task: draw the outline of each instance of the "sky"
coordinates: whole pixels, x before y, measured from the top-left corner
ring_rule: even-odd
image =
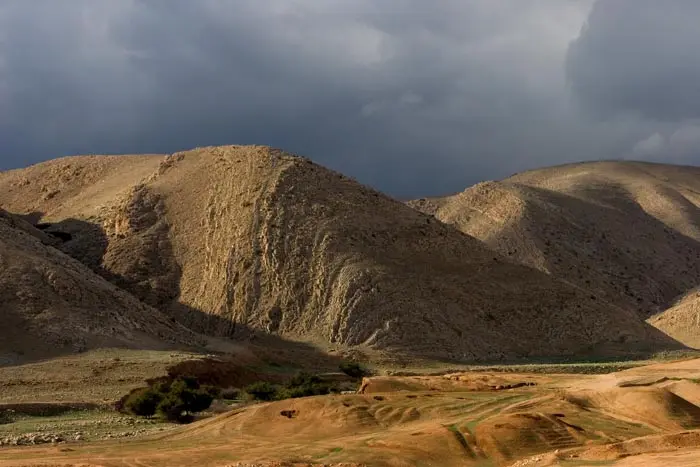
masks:
[[[698,0],[85,0],[0,0],[0,171],[57,157],[78,154],[169,153],[201,146],[225,144],[265,144],[299,154],[402,199],[451,193],[483,180],[499,179],[526,169],[582,160],[629,159],[700,165],[700,9]]]

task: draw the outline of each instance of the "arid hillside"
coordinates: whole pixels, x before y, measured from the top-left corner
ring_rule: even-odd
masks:
[[[52,247],[58,240],[36,229],[26,222],[0,209],[0,314],[3,324],[0,330],[0,364],[15,363],[24,360],[77,352],[91,348],[104,346],[150,348],[154,349],[197,344],[197,337],[158,311],[141,303],[132,296],[109,283],[82,264]]]
[[[665,310],[680,296],[700,284],[700,168],[632,162],[597,162],[562,166],[526,172],[498,182],[484,182],[451,197],[416,200],[410,204],[479,239],[513,261],[536,268],[584,289],[594,295],[647,318]]]
[[[38,226],[62,240],[61,248],[119,286],[195,330],[225,336],[250,328],[336,347],[359,347],[460,359],[490,359],[532,356],[627,352],[678,345],[642,321],[634,311],[607,303],[602,296],[565,283],[550,275],[504,259],[480,241],[384,195],[307,160],[265,147],[207,147],[166,156],[79,157],[59,159],[24,169],[0,173],[0,203],[10,211],[31,215]]]
[[[700,348],[700,290],[696,288],[691,290],[683,296],[667,309],[660,313],[651,317],[646,321],[654,326],[688,346],[695,348]]]

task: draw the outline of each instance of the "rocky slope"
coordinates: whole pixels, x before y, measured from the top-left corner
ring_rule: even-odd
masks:
[[[597,162],[567,165],[526,172],[498,182],[481,183],[458,194],[442,198],[416,200],[409,204],[478,238],[513,261],[533,267],[573,284],[628,310],[634,310],[644,318],[660,313],[674,304],[677,298],[700,283],[700,168],[633,162]],[[678,331],[692,322],[685,305],[685,318],[679,326],[679,309],[673,310],[674,320],[654,319],[654,324],[689,343],[687,333]],[[672,329],[665,324],[676,322]]]
[[[82,351],[94,347],[168,348],[172,346],[196,345],[200,341],[194,334],[178,325],[158,311],[141,303],[129,294],[111,284],[77,261],[52,247],[58,240],[36,229],[21,219],[0,209],[0,313],[3,323],[0,333],[0,362],[14,363],[22,360]]]
[[[677,345],[643,321],[632,311],[608,303],[599,295],[559,280],[545,273],[504,259],[480,241],[407,206],[307,160],[265,147],[207,147],[168,156],[90,157],[65,158],[0,175],[0,203],[19,213],[41,213],[41,227],[62,239],[61,248],[145,302],[173,316],[194,330],[233,337],[238,330],[251,328],[330,346],[365,347],[446,358],[491,359],[543,355],[624,352]]]
[[[684,344],[693,348],[700,348],[700,289],[694,288],[680,298],[667,309],[646,320],[655,327],[661,330]]]

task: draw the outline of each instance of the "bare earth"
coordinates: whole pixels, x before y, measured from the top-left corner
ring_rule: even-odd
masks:
[[[49,447],[0,448],[0,466],[51,466],[186,466],[193,465],[236,466],[331,465],[404,466],[499,466],[664,465],[696,465],[700,460],[700,359],[645,366],[607,375],[550,375],[471,372],[432,376],[370,378],[364,381],[362,394],[321,396],[253,405],[159,434],[117,441],[59,443]]]

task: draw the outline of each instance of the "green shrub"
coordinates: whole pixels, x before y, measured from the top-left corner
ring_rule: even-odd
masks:
[[[209,385],[205,385],[200,388],[203,392],[204,392],[208,394],[214,399],[220,398],[222,392],[220,388],[213,386]]]
[[[192,419],[191,414],[207,410],[218,393],[217,389],[206,386],[201,387],[195,378],[179,378],[173,381],[161,381],[153,383],[151,387],[132,393],[126,400],[124,406],[131,413],[142,416],[151,416],[156,413],[171,421],[182,422]]]
[[[183,402],[180,398],[173,394],[169,394],[160,401],[157,407],[157,412],[163,417],[170,421],[176,422],[180,422],[185,411]]]
[[[153,416],[156,412],[158,406],[163,398],[163,394],[151,388],[146,388],[146,389],[132,393],[125,402],[125,408],[130,412],[136,415],[148,417]]]
[[[220,397],[225,400],[239,400],[244,397],[244,393],[241,389],[235,388],[228,388],[220,392]]]
[[[188,412],[194,413],[203,411],[209,408],[213,401],[214,397],[204,389],[202,389],[195,391],[186,391],[181,397],[185,405],[185,410]]]
[[[327,382],[325,382],[318,376],[302,372],[295,376],[286,384],[284,388],[279,389],[275,399],[279,400],[293,398],[305,397],[328,394],[332,392],[338,392],[337,388]]]
[[[305,386],[317,384],[321,384],[322,382],[321,378],[317,375],[310,374],[305,372],[301,372],[294,376],[286,385],[289,389],[290,388]]]
[[[339,369],[344,373],[349,376],[353,378],[359,379],[371,375],[371,372],[356,362],[345,362],[339,365]]]
[[[275,400],[278,391],[278,387],[267,382],[263,381],[259,381],[250,385],[246,388],[246,392],[251,395],[255,399],[263,401],[268,401]]]
[[[337,388],[331,384],[322,380],[319,376],[303,372],[298,374],[288,381],[284,386],[274,385],[268,382],[260,381],[250,385],[244,390],[256,400],[265,401],[279,400],[329,394],[332,392],[340,392]]]
[[[6,409],[0,409],[0,425],[5,424],[13,423],[14,422],[14,418],[12,415],[12,410]]]
[[[305,386],[300,386],[288,388],[283,388],[278,391],[276,397],[277,400],[281,400],[285,399],[307,397],[319,395],[325,395],[331,393],[331,388],[327,385],[303,385]]]

